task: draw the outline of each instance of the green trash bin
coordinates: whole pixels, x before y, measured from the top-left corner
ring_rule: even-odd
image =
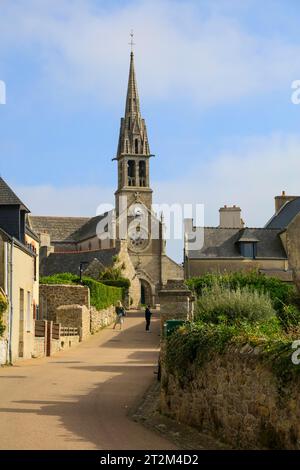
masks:
[[[167,337],[171,335],[175,330],[186,323],[184,320],[174,319],[170,319],[172,320],[167,320],[164,324],[164,336]]]

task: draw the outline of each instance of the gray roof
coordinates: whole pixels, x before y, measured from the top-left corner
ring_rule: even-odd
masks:
[[[90,219],[86,217],[62,217],[40,216],[34,216],[30,215],[28,218],[31,228],[37,233],[49,233],[52,242],[59,241],[75,241],[74,235],[81,227],[87,223]]]
[[[286,259],[287,257],[279,236],[280,230],[261,228],[247,228],[243,229],[231,228],[209,227],[204,227],[204,244],[201,250],[190,250],[186,253],[189,258],[203,259],[210,258],[243,258],[239,250],[239,241],[257,241],[257,258],[275,258]],[[245,234],[245,239],[243,239],[243,234]]]
[[[288,202],[280,209],[278,213],[274,215],[266,225],[265,227],[268,228],[282,229],[286,228],[293,219],[300,211],[300,197],[298,197],[293,200]]]
[[[21,209],[27,211],[25,212],[30,212],[28,208],[25,205],[18,197],[3,179],[4,178],[0,177],[0,205],[14,205],[21,206]]]
[[[102,214],[92,218],[82,217],[63,217],[29,216],[30,225],[33,230],[38,233],[49,233],[52,242],[77,242],[95,237],[97,233],[96,231],[98,223],[108,214]]]
[[[94,251],[76,252],[52,253],[46,258],[42,259],[40,269],[40,275],[45,276],[67,272],[74,274],[79,274],[79,266],[81,262],[85,262],[89,263],[83,266],[85,270],[91,262],[96,258],[103,265],[107,267],[113,265],[113,257],[119,253],[119,248],[112,248],[108,249]]]

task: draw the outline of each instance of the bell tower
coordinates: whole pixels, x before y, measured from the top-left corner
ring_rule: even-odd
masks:
[[[125,111],[124,117],[121,118],[120,132],[116,160],[118,164],[118,187],[115,193],[116,201],[116,214],[118,218],[120,214],[120,196],[126,196],[127,200],[127,209],[138,200],[142,204],[151,211],[152,201],[152,189],[150,188],[149,173],[149,161],[151,156],[147,134],[146,124],[141,115],[135,72],[133,51],[131,50],[129,75]]]

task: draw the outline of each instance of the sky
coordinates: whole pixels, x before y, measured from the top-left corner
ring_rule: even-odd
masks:
[[[300,106],[292,103],[292,83],[300,78],[300,6],[297,0],[127,0],[0,0],[0,79],[6,83],[6,105],[0,105],[0,173],[36,215],[94,216],[100,203],[113,203],[117,180],[116,163],[112,161],[116,153],[120,120],[124,112],[130,53],[129,34],[132,28],[135,34],[135,62],[142,114],[146,121],[151,151],[155,156],[151,161],[151,183],[156,203],[204,204],[205,225],[218,226],[218,209],[225,204],[240,205],[246,226],[263,226],[274,212],[274,196],[285,190],[287,194],[300,195]],[[177,261],[182,261],[182,242],[170,241],[168,251]]]

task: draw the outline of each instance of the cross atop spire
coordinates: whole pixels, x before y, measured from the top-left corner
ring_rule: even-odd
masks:
[[[133,42],[134,34],[133,30],[131,30],[130,37],[131,35],[131,39],[129,44],[131,47],[131,53],[133,53],[133,46],[136,44]]]

